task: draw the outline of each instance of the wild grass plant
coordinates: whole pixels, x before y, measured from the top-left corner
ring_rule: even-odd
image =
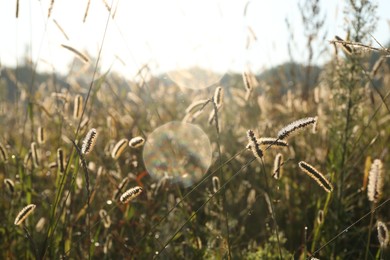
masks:
[[[63,46],[76,56],[67,76],[59,81],[55,73],[39,79],[34,64],[24,64],[30,75],[28,82],[19,76],[21,68],[3,70],[4,77],[1,83],[4,93],[0,101],[0,179],[2,184],[0,210],[0,245],[2,258],[52,259],[69,258],[124,259],[311,259],[384,259],[388,258],[389,195],[389,157],[390,123],[389,96],[390,68],[388,60],[389,50],[383,47],[377,48],[367,43],[372,26],[365,17],[370,11],[373,16],[375,9],[368,1],[349,1],[350,39],[335,38],[327,43],[336,50],[315,81],[309,81],[314,70],[305,70],[306,80],[286,89],[289,79],[279,72],[268,81],[248,71],[228,75],[216,86],[201,90],[183,88],[161,76],[153,75],[146,64],[138,78],[128,82],[114,72],[99,70],[100,51],[95,59],[89,58],[73,47]],[[186,187],[174,182],[170,173],[155,179],[148,171],[143,156],[143,150],[152,132],[159,126],[172,121],[200,126],[209,138],[212,150],[212,164],[200,180]],[[381,61],[380,65],[368,62],[372,56]],[[7,93],[8,85],[16,86],[14,93]],[[78,73],[77,66],[84,68],[85,74]],[[313,59],[311,55],[306,66],[312,66]]]

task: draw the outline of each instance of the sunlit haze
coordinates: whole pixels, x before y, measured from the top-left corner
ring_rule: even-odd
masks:
[[[19,4],[19,19],[15,17],[16,1],[0,1],[0,18],[2,37],[0,44],[0,61],[3,66],[14,66],[25,57],[31,58],[38,69],[66,73],[70,62],[76,55],[60,45],[64,44],[72,47],[92,58],[96,58],[100,48],[103,44],[101,66],[103,71],[109,68],[131,78],[143,64],[148,64],[155,73],[178,70],[191,67],[200,67],[222,73],[230,71],[241,71],[247,67],[257,72],[289,60],[287,44],[291,39],[286,23],[286,19],[290,20],[295,42],[293,53],[296,61],[304,61],[305,46],[303,29],[298,7],[298,1],[285,1],[279,0],[269,1],[207,0],[187,1],[170,0],[162,1],[154,0],[132,1],[91,1],[85,23],[83,20],[88,1],[72,0],[56,0],[49,19],[48,12],[51,1],[33,1],[21,0]],[[343,18],[343,1],[324,1],[323,11],[327,14],[327,39],[331,39],[334,35],[346,36]],[[390,10],[389,1],[379,1],[378,15],[380,16],[377,29],[374,35],[380,42],[387,43],[389,32],[388,20],[390,15],[384,11]],[[111,17],[108,21],[109,11],[105,3],[111,7]],[[104,40],[102,39],[107,24],[107,30]],[[69,39],[59,30],[60,26]],[[317,59],[316,63],[321,63],[322,59]]]

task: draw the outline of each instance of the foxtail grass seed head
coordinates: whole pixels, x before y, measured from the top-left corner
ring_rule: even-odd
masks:
[[[32,155],[31,148],[29,151],[24,157],[23,163],[25,168],[29,167],[29,168],[33,167],[31,165],[31,161]]]
[[[213,176],[212,179],[213,191],[214,193],[218,192],[218,191],[220,188],[220,181],[218,176]]]
[[[91,0],[88,0],[86,9],[84,14],[83,23],[87,22],[86,21],[89,10]]]
[[[317,216],[317,223],[320,225],[322,225],[324,221],[324,212],[323,210],[319,210]]]
[[[80,95],[76,95],[74,99],[74,103],[73,118],[77,120],[80,119],[83,109],[83,97]]]
[[[47,18],[50,18],[54,4],[54,0],[51,0],[51,2],[48,10],[48,14]]]
[[[39,166],[39,156],[37,146],[38,145],[34,142],[32,142],[31,145],[32,158],[33,162],[35,168],[38,168]]]
[[[64,153],[62,149],[63,148],[58,148],[57,151],[57,165],[61,174],[62,173],[65,171],[64,160]]]
[[[63,44],[61,44],[61,48],[62,47],[72,52],[78,57],[85,62],[89,62],[89,61],[88,57],[79,51],[77,50],[73,47]]]
[[[253,87],[250,80],[249,76],[247,72],[243,72],[242,75],[245,88],[248,91],[246,92],[251,92],[253,89]]]
[[[107,229],[108,228],[111,226],[111,221],[110,217],[107,213],[106,210],[102,209],[99,212],[100,218],[102,219],[104,227]]]
[[[264,197],[267,204],[267,207],[270,215],[273,215],[273,212],[270,198],[268,194],[269,193],[264,193]]]
[[[14,223],[15,225],[19,225],[33,212],[36,207],[36,205],[34,204],[29,204],[29,205],[23,208],[19,213],[15,219]]]
[[[368,193],[367,193],[369,201],[376,203],[378,203],[382,197],[383,187],[384,184],[383,179],[383,164],[381,160],[379,159],[375,159],[372,164],[371,167],[369,174],[368,185]]]
[[[52,162],[48,164],[48,168],[53,170],[58,168],[58,166],[57,162]]]
[[[371,156],[367,156],[365,161],[364,172],[362,188],[363,191],[365,191],[367,187],[369,174],[371,168],[372,160]]]
[[[121,195],[120,200],[120,202],[124,204],[128,203],[137,197],[142,193],[143,189],[142,187],[138,186],[131,188]]]
[[[4,183],[8,192],[11,194],[13,194],[15,189],[14,187],[14,183],[11,179],[5,178],[4,181]]]
[[[259,144],[257,139],[253,131],[252,130],[248,130],[247,133],[248,142],[249,142],[252,152],[257,159],[259,159],[263,157],[263,152],[260,147],[260,144]]]
[[[312,166],[309,164],[303,161],[302,161],[298,164],[302,171],[306,173],[308,175],[320,185],[326,192],[330,192],[333,191],[333,187],[331,183],[318,171]]]
[[[145,139],[143,137],[139,136],[132,138],[129,142],[129,146],[132,148],[137,148],[143,146],[145,142]]]
[[[385,248],[388,246],[389,242],[389,234],[388,229],[386,225],[386,224],[381,221],[378,221],[377,223],[378,239],[380,243],[381,248]]]
[[[286,138],[291,134],[296,131],[304,128],[315,123],[317,119],[316,117],[306,117],[308,118],[303,118],[293,122],[289,124],[283,128],[278,132],[277,137],[278,139],[282,140]]]
[[[205,104],[209,102],[209,100],[208,99],[204,99],[202,100],[194,101],[191,105],[186,108],[186,111],[185,109],[186,114],[191,113],[198,109],[201,109]]]
[[[128,141],[126,138],[124,138],[117,142],[112,151],[111,156],[114,160],[118,159],[125,149],[126,149]]]
[[[278,138],[263,137],[258,139],[258,143],[261,145],[268,146],[276,146],[287,147],[288,145],[288,143],[286,141],[277,139]]]
[[[217,87],[214,94],[214,101],[218,109],[219,108],[222,106],[223,100],[223,93],[224,95],[222,87]]]
[[[247,208],[251,208],[254,204],[256,201],[256,190],[252,188],[249,192],[248,194],[247,201]]]
[[[341,44],[342,47],[346,54],[351,55],[353,53],[353,49],[345,43],[338,43]],[[338,41],[344,42],[344,40],[340,37],[336,35],[335,38]]]
[[[95,145],[97,137],[97,132],[95,128],[92,128],[87,134],[83,141],[81,152],[86,155],[90,153],[93,149]]]
[[[7,162],[8,160],[8,155],[7,151],[4,146],[0,143],[0,160],[3,162]]]
[[[282,166],[281,168],[283,161],[283,155],[280,153],[278,153],[275,158],[274,162],[273,177],[278,180],[279,179],[281,178],[282,174]]]
[[[43,217],[41,217],[37,223],[35,227],[35,230],[38,232],[42,232],[44,229],[46,223],[46,219]]]
[[[106,238],[103,249],[104,254],[108,254],[109,250],[110,251],[112,247],[112,236],[113,235],[109,234],[108,235]]]
[[[38,144],[42,144],[45,143],[46,139],[46,132],[44,128],[45,127],[38,127],[37,136]]]

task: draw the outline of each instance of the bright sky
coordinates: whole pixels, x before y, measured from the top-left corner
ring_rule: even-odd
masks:
[[[297,46],[293,51],[298,60],[304,57],[304,42],[302,25],[297,5],[298,1],[274,0],[270,1],[260,0],[247,1],[239,0],[146,0],[137,1],[123,0],[92,0],[85,24],[83,20],[88,0],[56,0],[50,18],[47,19],[50,0],[19,0],[19,18],[15,19],[16,1],[0,1],[0,27],[2,38],[0,42],[0,61],[2,65],[14,66],[27,51],[34,63],[38,61],[38,70],[51,70],[47,63],[53,65],[55,70],[64,73],[74,54],[63,48],[60,44],[66,44],[93,57],[97,57],[109,13],[104,3],[112,4],[115,18],[109,20],[102,55],[103,70],[111,66],[114,70],[124,74],[127,78],[131,78],[141,66],[147,63],[157,72],[173,70],[193,66],[209,68],[219,72],[236,71],[240,72],[249,66],[254,73],[289,60],[287,46],[289,35],[285,21],[287,17],[292,25]],[[332,0],[324,1],[323,9],[327,11],[328,40],[335,35],[345,36],[343,16],[343,1]],[[390,1],[380,0],[378,10],[379,20],[377,30],[373,35],[384,44],[390,40],[389,33]],[[246,50],[246,44],[249,25],[258,39]],[[70,39],[65,38],[53,20],[57,21]],[[247,4],[246,15],[243,14]]]

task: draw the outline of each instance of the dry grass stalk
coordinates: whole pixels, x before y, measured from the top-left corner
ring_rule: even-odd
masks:
[[[115,192],[113,198],[114,196],[114,200],[118,200],[116,199],[118,198],[120,193],[121,193],[123,188],[126,186],[130,179],[128,178],[130,177],[125,177],[120,183],[118,186],[116,191]]]
[[[215,110],[213,110],[215,109],[211,110],[210,114],[209,115],[208,122],[211,126],[214,120],[215,114]]]
[[[371,77],[377,76],[376,75],[379,70],[379,69],[385,61],[386,59],[386,57],[385,56],[381,56],[375,63],[372,69],[370,75],[371,73]]]
[[[18,18],[19,16],[19,0],[17,0],[16,3],[16,12],[15,17]]]
[[[0,143],[0,155],[1,161],[6,162],[8,161],[8,155],[7,151],[4,146]]]
[[[103,0],[103,2],[105,6],[109,13],[111,13],[111,8],[109,4],[108,4],[106,0]]]
[[[330,192],[333,191],[333,187],[331,183],[323,176],[323,174],[316,170],[314,167],[307,163],[303,161],[302,161],[298,164],[302,171],[303,171],[319,184],[326,192]]]
[[[346,41],[341,38],[337,36],[335,36],[335,39],[337,40],[331,40],[330,43],[336,43],[341,44],[343,48],[348,54],[352,54],[353,53],[353,49],[350,47],[356,47],[371,51],[373,51],[381,53],[388,55],[386,56],[390,55],[390,49],[388,48],[378,48],[367,45],[357,42]]]
[[[66,39],[67,40],[69,41],[69,37],[68,36],[63,29],[55,19],[53,19],[54,24],[55,24],[60,31]]]
[[[372,164],[371,167],[369,174],[368,185],[367,193],[369,201],[376,203],[378,203],[382,196],[384,182],[383,181],[383,164],[381,160],[379,159],[375,159]]]
[[[283,163],[283,155],[280,153],[278,153],[275,158],[274,163],[273,175],[272,176],[276,179],[280,179],[282,175],[282,169],[281,167]]]
[[[138,186],[131,188],[121,195],[120,200],[120,202],[124,204],[128,203],[137,197],[142,193],[143,189],[142,187]]]
[[[83,20],[83,23],[85,23],[89,10],[90,4],[90,0],[88,0],[88,1],[85,12]]]
[[[83,54],[79,51],[72,47],[64,44],[61,44],[62,47],[72,52],[81,59],[86,62],[89,62],[89,60],[87,56]]]
[[[19,213],[15,219],[14,223],[15,225],[19,225],[33,212],[36,207],[36,205],[34,204],[30,204],[22,209]]]
[[[54,4],[54,0],[51,0],[51,1],[48,11],[48,18],[50,18]]]
[[[58,148],[57,151],[57,165],[61,174],[62,173],[65,171],[64,160],[64,153],[62,149],[63,148]]]
[[[312,133],[315,134],[317,133],[318,127],[318,116],[317,116],[313,118],[315,119],[315,121],[312,128]]]
[[[209,102],[209,100],[208,99],[204,99],[202,100],[194,101],[191,105],[187,107],[185,111],[187,114],[192,112],[198,108],[202,108],[203,106]]]
[[[80,124],[80,130],[82,130],[88,125],[89,121],[89,117],[85,116],[84,117],[81,123]]]

